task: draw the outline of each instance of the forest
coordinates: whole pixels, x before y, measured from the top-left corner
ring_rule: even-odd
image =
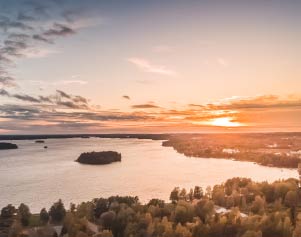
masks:
[[[168,237],[172,236],[183,237],[301,237],[301,215],[297,213],[300,211],[300,189],[298,180],[294,179],[280,180],[272,183],[262,182],[254,182],[250,179],[244,178],[232,178],[221,184],[204,188],[197,186],[188,190],[176,186],[171,192],[169,202],[157,199],[153,199],[144,204],[140,203],[138,197],[127,197],[114,196],[107,198],[96,198],[91,201],[74,204],[66,207],[61,200],[57,201],[48,209],[44,208],[38,213],[32,213],[27,205],[22,204],[17,208],[11,205],[2,208],[0,220],[0,236],[18,237],[23,236],[58,236],[81,237],[93,236],[102,237],[158,237]]]
[[[252,134],[250,133],[240,134],[230,133],[228,134],[180,134],[170,135],[169,140],[163,141],[162,145],[166,147],[173,147],[176,151],[189,157],[210,158],[232,159],[240,161],[247,161],[256,163],[260,165],[283,168],[297,168],[301,157],[301,133],[256,133]]]

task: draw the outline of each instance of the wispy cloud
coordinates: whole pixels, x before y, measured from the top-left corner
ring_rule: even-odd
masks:
[[[285,109],[295,107],[300,107],[301,109],[301,98],[292,98],[294,99],[286,98],[282,98],[276,95],[260,95],[262,96],[250,97],[234,97],[217,103],[206,105],[211,109],[233,109],[231,110],[238,109],[242,110],[245,109],[268,109],[279,108],[279,109],[283,108]]]
[[[58,53],[56,50],[46,48],[43,44],[53,44],[60,38],[72,35],[76,33],[78,29],[84,27],[82,23],[82,11],[74,13],[71,6],[60,1],[20,1],[20,4],[13,4],[6,16],[0,15],[0,32],[3,44],[0,48],[0,85],[2,88],[15,86],[17,83],[14,76],[11,72],[11,68],[15,67],[19,58],[38,58],[45,57],[51,54]]]
[[[27,102],[36,104],[40,104],[49,103],[47,104],[53,106],[53,110],[61,107],[65,108],[90,110],[90,107],[88,103],[88,99],[87,99],[83,97],[82,96],[69,94],[61,90],[56,90],[56,93],[52,95],[45,96],[39,95],[41,96],[33,96],[26,94],[22,93],[22,94],[11,93],[4,89],[0,89],[0,96],[4,96],[10,98],[24,102]]]
[[[52,83],[54,85],[66,85],[75,84],[84,85],[88,83],[87,81],[81,80],[62,80]]]
[[[59,80],[51,82],[39,80],[29,80],[25,81],[33,84],[37,84],[40,85],[44,87],[45,86],[62,86],[74,84],[81,85],[86,85],[88,82],[84,80],[75,79],[71,79],[69,80]]]
[[[11,93],[5,90],[0,90],[0,96],[10,97],[15,101],[21,101],[23,104],[8,104],[0,105],[0,118],[1,120],[0,129],[28,131],[34,131],[42,129],[49,132],[58,131],[77,128],[78,132],[86,132],[90,129],[93,131],[108,131],[112,132],[129,131],[146,131],[149,127],[150,131],[189,131],[205,131],[202,129],[220,129],[221,125],[231,127],[240,130],[246,128],[271,128],[284,129],[293,126],[289,123],[293,118],[294,128],[301,126],[301,121],[297,119],[301,116],[301,101],[300,97],[291,97],[283,98],[273,95],[264,95],[250,98],[234,97],[213,103],[205,104],[188,104],[184,106],[179,105],[178,109],[173,109],[149,102],[142,104],[135,104],[130,107],[134,110],[128,112],[105,109],[89,104],[87,99],[81,96],[69,94],[64,91],[59,90],[54,94],[46,96],[35,96],[24,94],[17,94]],[[275,117],[285,118],[285,122],[279,122]]]
[[[135,57],[131,57],[126,60],[136,66],[142,70],[146,72],[158,74],[169,76],[175,76],[177,73],[173,70],[169,69],[168,67],[164,65],[160,65],[154,64],[148,61],[147,59]]]
[[[4,70],[4,72],[1,72],[1,67],[0,69],[0,88],[3,87],[15,87],[16,85],[15,80],[14,82],[14,78],[11,77],[6,74]]]
[[[131,96],[126,95],[123,95],[122,98],[128,100],[132,99],[129,97]]]
[[[52,28],[49,29],[42,34],[45,36],[65,36],[75,34],[75,31],[70,27],[66,25],[58,23],[54,23]]]
[[[61,53],[59,51],[45,48],[29,48],[23,51],[23,55],[27,58],[44,58],[49,56],[49,55]]]
[[[154,104],[153,104],[147,103],[149,104],[142,104],[132,105],[131,107],[134,109],[156,109],[160,108],[160,107]]]

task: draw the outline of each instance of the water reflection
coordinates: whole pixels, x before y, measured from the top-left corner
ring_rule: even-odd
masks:
[[[33,211],[38,211],[43,207],[48,207],[55,201],[60,198],[67,204],[71,202],[77,203],[101,196],[106,197],[113,195],[137,195],[143,203],[154,197],[168,200],[170,192],[175,186],[188,188],[198,185],[205,187],[223,182],[227,179],[236,176],[249,177],[256,181],[271,181],[279,179],[292,177],[297,178],[297,170],[264,167],[248,162],[243,162],[219,159],[211,159],[189,158],[177,153],[171,148],[161,146],[161,141],[130,139],[109,139],[93,138],[87,139],[73,138],[71,139],[47,139],[45,144],[37,144],[32,141],[12,141],[18,145],[20,149],[0,151],[0,208],[9,203],[17,205],[21,202],[27,203]],[[82,165],[73,161],[83,152],[94,151],[101,151],[104,150],[114,150],[122,153],[122,161],[103,166],[96,166]],[[48,149],[43,149],[44,145],[48,145]]]

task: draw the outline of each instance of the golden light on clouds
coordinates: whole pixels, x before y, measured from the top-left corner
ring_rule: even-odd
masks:
[[[230,131],[284,131],[291,130],[295,131],[300,130],[301,99],[299,95],[293,98],[289,97],[282,97],[274,95],[266,95],[247,98],[238,97],[233,100],[224,100],[213,103],[205,104],[192,104],[176,105],[169,106],[154,102],[136,103],[128,103],[128,111],[105,108],[100,109],[95,105],[90,103],[89,100],[83,97],[58,91],[54,94],[40,96],[28,94],[16,94],[3,89],[0,91],[4,97],[13,101],[21,100],[23,105],[9,104],[0,106],[1,124],[0,129],[0,133],[13,133],[16,129],[21,130],[25,128],[29,131],[35,129],[46,133],[49,131],[59,132],[63,129],[68,132],[91,132],[95,133],[100,132],[152,132],[219,132],[232,130]]]

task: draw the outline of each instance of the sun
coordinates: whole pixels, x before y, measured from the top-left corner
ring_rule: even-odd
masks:
[[[218,118],[212,119],[209,123],[210,125],[224,127],[238,127],[243,126],[243,124],[239,122],[233,121],[233,118],[229,117],[221,117],[223,118]]]

